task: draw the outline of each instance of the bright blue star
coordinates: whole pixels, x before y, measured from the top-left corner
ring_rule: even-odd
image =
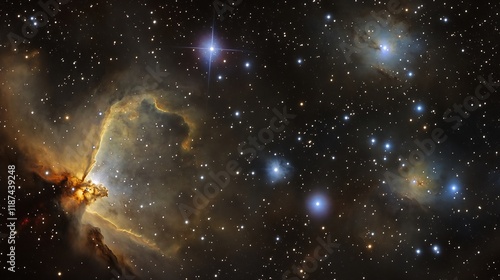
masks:
[[[228,49],[220,47],[217,42],[215,38],[215,15],[214,15],[212,24],[211,28],[210,37],[205,37],[202,42],[201,46],[185,46],[177,47],[175,48],[192,49],[201,51],[203,56],[207,62],[208,66],[207,73],[207,91],[210,92],[211,73],[212,69],[212,64],[219,53],[224,52],[252,52],[247,50],[233,49]]]
[[[274,183],[287,178],[288,174],[291,172],[292,168],[289,162],[287,162],[281,159],[273,159],[268,165],[267,170],[268,178],[272,181],[270,182]]]
[[[436,244],[434,247],[433,245],[433,250],[435,254],[440,254],[440,250],[438,246]]]
[[[424,106],[422,104],[417,104],[415,107],[415,109],[418,113],[419,111],[419,113],[424,111]]]
[[[453,199],[456,199],[456,195],[458,195],[460,191],[460,185],[458,181],[459,180],[454,179],[449,182],[446,188],[447,188],[446,192],[448,196],[453,197]]]
[[[459,193],[459,187],[456,183],[452,183],[449,188],[450,188],[451,193],[454,195]]]
[[[391,57],[392,50],[388,44],[384,42],[379,45],[379,58],[385,60]]]
[[[330,205],[329,201],[326,195],[318,193],[317,193],[310,196],[307,201],[307,206],[309,211],[313,216],[318,217],[324,217],[328,212]]]

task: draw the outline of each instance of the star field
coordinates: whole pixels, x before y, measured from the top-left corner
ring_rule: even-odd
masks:
[[[3,2],[0,7],[4,19],[0,27],[0,155],[1,215],[1,279],[358,279],[499,279],[500,143],[500,82],[498,65],[500,6],[494,1],[335,1],[315,0],[294,2],[233,0],[200,1],[49,1]]]

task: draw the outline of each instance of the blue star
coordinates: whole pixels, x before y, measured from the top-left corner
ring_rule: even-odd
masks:
[[[415,112],[416,110],[419,114],[420,113],[424,111],[424,106],[421,104],[416,104],[415,108]]]
[[[434,247],[433,245],[433,250],[435,254],[440,254],[440,250],[438,246],[436,244]]]
[[[268,178],[272,181],[270,182],[274,183],[287,178],[287,175],[291,172],[292,168],[289,162],[285,162],[284,160],[280,159],[273,159],[269,164],[267,170]]]
[[[453,197],[453,199],[456,199],[456,195],[458,195],[460,191],[460,185],[458,181],[459,180],[453,179],[452,181],[448,183],[447,190],[448,197],[449,196]]]
[[[385,60],[391,57],[392,50],[387,43],[383,42],[383,43],[379,45],[379,49],[378,50],[380,51],[379,56],[379,58]]]
[[[201,51],[208,65],[207,74],[207,91],[210,92],[210,84],[211,78],[212,64],[219,53],[224,52],[228,53],[229,52],[250,52],[252,51],[237,49],[228,49],[219,47],[215,38],[215,15],[214,15],[212,24],[211,29],[210,37],[208,39],[204,39],[203,43],[199,46],[194,46],[196,47],[191,46],[187,47],[188,46],[175,47],[178,48],[189,49],[193,49]]]
[[[317,217],[321,217],[325,216],[328,212],[329,208],[329,202],[328,198],[324,194],[318,193],[316,193],[309,197],[307,202],[307,206],[312,215]]]

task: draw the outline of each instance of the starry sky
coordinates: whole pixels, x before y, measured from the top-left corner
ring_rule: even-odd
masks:
[[[499,279],[500,143],[500,85],[498,64],[500,7],[495,1],[363,0],[256,1],[242,0],[190,1],[99,1],[2,1],[0,8],[0,105],[1,263],[1,279],[294,279]],[[15,272],[9,271],[8,221],[15,216]],[[15,214],[7,208],[14,195]],[[9,178],[10,166],[15,166],[15,180]]]

